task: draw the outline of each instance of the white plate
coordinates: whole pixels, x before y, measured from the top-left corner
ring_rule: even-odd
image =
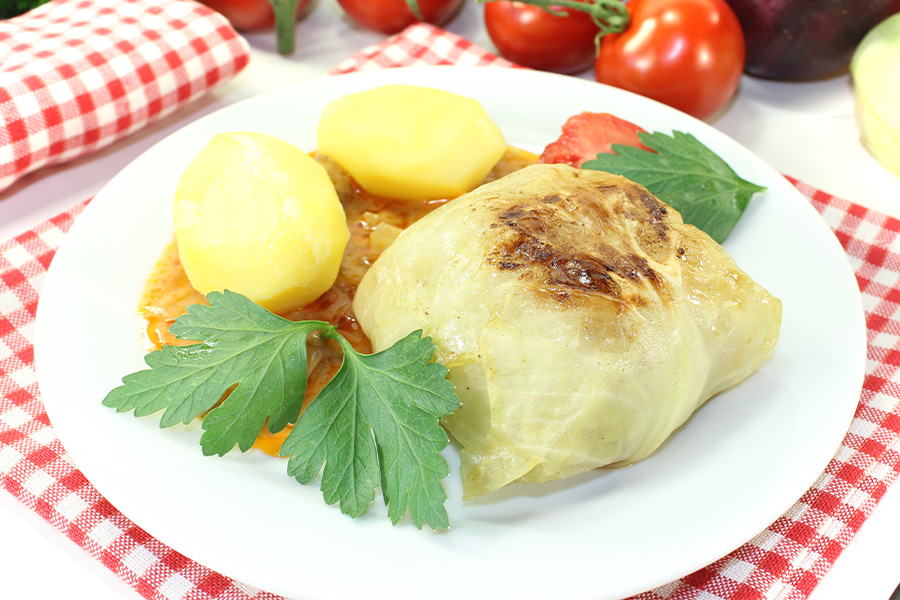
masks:
[[[620,598],[666,583],[718,559],[766,528],[798,499],[817,478],[842,441],[859,398],[865,358],[865,329],[856,281],[837,240],[808,202],[781,176],[742,147],[705,124],[649,100],[579,79],[527,71],[479,68],[433,67],[354,74],[308,83],[240,103],[195,122],[158,144],[122,171],[94,199],[65,240],[50,269],[38,311],[36,347],[40,387],[51,421],[72,458],[101,493],[142,528],[182,553],[235,579],[293,598]],[[310,151],[315,148],[315,129],[322,108],[336,97],[389,82],[407,82],[445,88],[480,100],[512,144],[537,150],[556,137],[565,118],[584,110],[611,112],[653,131],[691,131],[746,178],[769,188],[755,200],[725,245],[745,270],[784,301],[784,319],[780,342],[771,360],[744,384],[709,401],[656,455],[632,467],[536,486],[514,486],[478,501],[462,504],[456,452],[445,451],[452,471],[446,482],[452,531],[418,531],[407,520],[392,528],[383,506],[377,505],[356,521],[325,505],[316,486],[301,486],[285,475],[285,462],[254,452],[213,459],[201,456],[198,428],[159,430],[157,417],[138,419],[101,407],[102,398],[125,374],[145,367],[135,311],[146,276],[172,235],[171,204],[176,182],[187,163],[215,133],[232,130],[268,131]]]

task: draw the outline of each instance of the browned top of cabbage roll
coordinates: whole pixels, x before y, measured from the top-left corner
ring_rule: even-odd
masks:
[[[656,261],[664,261],[674,254],[683,254],[679,235],[671,236],[669,222],[681,225],[680,216],[654,197],[643,187],[625,178],[602,172],[571,169],[563,185],[554,186],[551,194],[541,194],[527,188],[521,190],[522,201],[507,198],[493,205],[486,203],[483,209],[493,211],[496,221],[489,226],[497,237],[487,259],[497,269],[512,271],[534,285],[535,290],[563,302],[574,302],[588,294],[603,294],[625,302],[644,302],[640,287],[651,286],[659,293],[664,282],[645,257],[651,257]]]

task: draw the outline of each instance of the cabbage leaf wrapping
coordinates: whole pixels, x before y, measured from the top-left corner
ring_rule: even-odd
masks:
[[[461,473],[466,499],[482,495],[515,481],[540,482],[571,476],[601,466],[630,464],[651,455],[706,399],[746,378],[770,356],[776,343],[781,320],[781,302],[744,273],[722,247],[642,187],[623,177],[560,165],[533,165],[483,186],[444,205],[403,231],[365,274],[353,302],[358,321],[378,351],[420,328],[432,339],[462,402],[443,424],[461,446]]]

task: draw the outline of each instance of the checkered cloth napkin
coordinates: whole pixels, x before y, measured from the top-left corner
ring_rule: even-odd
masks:
[[[868,333],[868,366],[859,406],[846,438],[817,483],[783,516],[737,551],[682,579],[635,597],[639,600],[806,599],[865,520],[900,471],[900,293],[897,284],[900,273],[900,221],[833,197],[800,181],[791,181],[815,206],[841,242],[855,270],[867,313]],[[0,485],[148,599],[278,600],[276,596],[233,580],[184,557],[147,534],[108,503],[70,461],[43,408],[33,366],[34,317],[41,286],[54,252],[82,209],[83,203],[0,246]],[[439,62],[509,65],[469,42],[430,26],[416,25],[379,45],[360,52],[336,68],[335,72]]]
[[[0,192],[26,174],[43,166],[64,162],[97,150],[176,110],[239,72],[249,61],[249,47],[221,15],[191,0],[54,0],[19,17],[0,22]]]

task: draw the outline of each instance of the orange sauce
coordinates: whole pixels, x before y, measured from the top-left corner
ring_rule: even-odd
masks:
[[[366,271],[399,232],[449,200],[414,202],[373,196],[360,188],[352,178],[333,161],[323,156],[316,156],[317,160],[325,167],[334,184],[345,211],[350,234],[337,277],[332,287],[310,304],[280,315],[291,320],[319,320],[331,323],[360,353],[372,353],[371,344],[357,322],[352,307],[352,300],[358,285]],[[168,331],[175,319],[185,313],[187,305],[206,302],[205,297],[192,287],[180,263],[176,246],[173,241],[165,250],[148,280],[139,309],[148,351],[164,346],[191,343],[174,338]],[[307,347],[309,379],[303,405],[304,409],[336,373],[342,361],[341,350],[335,341],[321,339],[316,333],[309,335]],[[537,156],[524,150],[510,148],[487,176],[485,182],[491,181],[537,161]],[[279,432],[271,433],[264,426],[254,446],[276,457],[281,444],[291,429],[290,425]]]

